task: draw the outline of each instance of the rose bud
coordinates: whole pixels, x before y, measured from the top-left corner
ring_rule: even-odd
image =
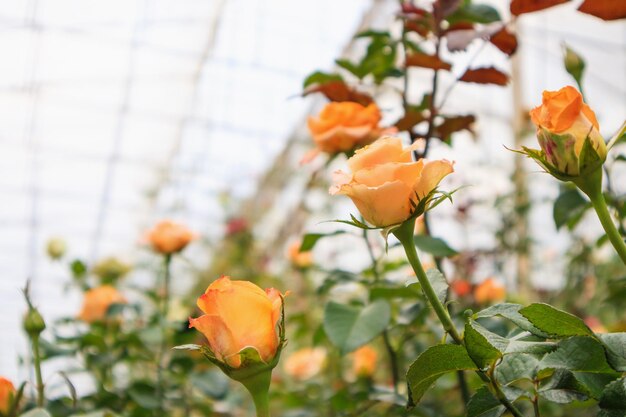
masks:
[[[67,245],[64,239],[58,238],[51,238],[46,245],[46,251],[51,260],[58,260],[62,258],[65,254],[67,250]]]
[[[567,180],[595,171],[600,167],[606,158],[607,150],[605,142],[599,131],[599,125],[594,112],[583,101],[582,95],[573,87],[567,86],[557,91],[544,91],[541,105],[530,111],[531,121],[537,126],[537,136],[542,152],[526,149],[526,154],[539,162],[546,170],[560,179]]]
[[[356,350],[353,355],[353,367],[352,365],[353,372],[357,377],[370,378],[374,373],[376,367],[378,356],[377,352],[370,346],[366,345]]]
[[[288,248],[288,259],[295,267],[300,268],[305,268],[310,267],[313,263],[313,257],[311,251],[305,251],[301,252],[300,249],[302,242],[299,240],[291,243]]]
[[[253,397],[258,416],[269,416],[269,399],[268,395],[272,370],[277,364],[285,341],[284,332],[283,297],[278,290],[271,288],[264,291],[256,285],[247,281],[232,280],[225,275],[210,284],[205,293],[197,301],[197,305],[205,314],[197,318],[189,318],[189,327],[194,327],[208,339],[208,346],[188,345],[175,347],[179,349],[200,350],[206,358],[221,368],[229,377],[242,383]]]
[[[474,298],[477,303],[483,304],[501,301],[505,299],[506,295],[506,290],[504,286],[493,278],[488,278],[478,285],[476,287],[474,290]]]
[[[446,160],[437,160],[429,161],[422,159],[416,162],[412,162],[412,147],[403,148],[401,139],[392,137],[384,137],[369,145],[356,151],[354,155],[347,162],[352,174],[348,174],[341,171],[335,172],[335,184],[330,190],[331,194],[343,194],[350,197],[366,221],[377,227],[386,227],[400,224],[423,213],[427,209],[433,193],[441,180],[453,171],[453,164]]]
[[[146,234],[145,239],[152,247],[155,251],[164,255],[170,255],[182,251],[189,243],[197,238],[197,235],[185,226],[170,220],[163,220],[159,222]]]
[[[12,402],[15,400],[16,390],[12,382],[6,378],[0,377],[0,414],[4,415],[8,415],[11,408]]]
[[[325,349],[318,347],[314,348],[303,348],[293,353],[285,359],[284,370],[288,375],[297,380],[302,381],[310,379],[320,373],[326,364],[327,354]]]
[[[107,311],[112,304],[123,304],[127,303],[126,298],[119,293],[117,289],[109,285],[104,285],[86,291],[81,311],[78,317],[81,320],[90,323],[106,321]]]

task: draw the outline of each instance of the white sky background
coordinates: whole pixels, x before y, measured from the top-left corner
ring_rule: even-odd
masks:
[[[0,1],[0,172],[0,374],[16,379],[27,375],[15,365],[18,352],[24,352],[19,319],[25,307],[19,291],[28,276],[33,278],[35,300],[48,319],[77,312],[80,300],[62,290],[67,278],[65,270],[47,260],[42,249],[50,236],[62,236],[69,242],[71,256],[91,260],[108,255],[131,254],[143,229],[162,216],[181,219],[210,238],[220,235],[224,213],[217,199],[225,189],[242,198],[254,190],[256,179],[265,171],[294,128],[301,124],[311,102],[297,98],[304,76],[316,69],[328,69],[355,31],[370,2],[363,0],[318,0],[311,2],[280,0],[90,0]],[[561,44],[564,40],[587,59],[586,91],[605,134],[612,134],[626,114],[626,28],[623,22],[607,23],[579,13],[570,5],[520,18],[523,97],[528,108],[539,103],[541,91],[573,83],[561,67]],[[449,101],[449,111],[478,112],[480,147],[461,135],[456,149],[436,148],[434,155],[457,160],[456,169],[480,196],[509,188],[505,178],[494,182],[494,170],[510,168],[511,157],[501,146],[512,142],[509,122],[512,99],[510,88],[465,86],[457,88]],[[533,219],[538,238],[559,247],[566,234],[555,235],[549,203]],[[558,185],[546,176],[536,175],[538,195],[554,196]],[[489,230],[476,223],[469,246],[491,243]],[[454,238],[459,232],[445,219],[435,233]],[[497,61],[499,52],[485,50],[475,64]],[[502,12],[507,1],[493,0]],[[626,184],[616,184],[619,191],[626,192]],[[507,70],[505,59],[495,64]]]

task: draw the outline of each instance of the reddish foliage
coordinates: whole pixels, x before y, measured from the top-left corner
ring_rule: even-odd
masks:
[[[484,67],[486,68],[468,69],[459,79],[460,81],[477,83],[482,84],[493,84],[503,86],[507,84],[509,79],[508,75],[493,67]]]
[[[430,32],[432,31],[430,25],[427,20],[423,19],[418,20],[407,20],[404,25],[405,25],[405,30],[411,32],[415,32],[422,37],[427,37]]]
[[[545,9],[554,6],[568,2],[570,0],[512,0],[510,6],[510,10],[513,15],[520,15],[520,14],[533,12]],[[618,2],[622,0],[607,0],[610,1],[614,1]]]
[[[508,55],[513,55],[516,51],[518,46],[518,42],[516,36],[512,33],[507,30],[505,26],[499,31],[492,35],[489,39],[491,43],[503,52]]]
[[[446,117],[444,121],[439,125],[435,128],[434,135],[444,141],[448,139],[452,133],[462,130],[472,131],[472,125],[475,121],[475,116],[471,115],[466,115],[462,116],[458,116]]]
[[[585,0],[578,9],[581,12],[589,14],[600,18],[604,20],[615,20],[623,18],[626,18],[626,1],[622,0]]]
[[[395,123],[396,128],[400,131],[409,131],[416,125],[426,120],[426,117],[420,112],[408,110],[404,116]]]
[[[407,67],[414,66],[433,69],[436,70],[450,70],[452,65],[442,60],[438,57],[433,55],[429,55],[421,53],[413,53],[407,57],[406,64]]]
[[[302,96],[304,96],[314,93],[323,93],[329,100],[338,102],[349,101],[365,105],[371,104],[374,100],[368,94],[360,92],[350,87],[342,81],[333,81],[315,85],[305,89]]]

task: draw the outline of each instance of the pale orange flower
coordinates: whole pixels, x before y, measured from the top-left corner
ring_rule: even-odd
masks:
[[[583,102],[583,97],[574,87],[566,86],[557,91],[544,91],[541,105],[530,111],[531,121],[537,126],[537,136],[541,147],[545,154],[546,160],[559,171],[570,176],[579,176],[579,167],[578,160],[586,138],[589,137],[591,144],[602,160],[606,158],[607,152],[605,142],[599,132],[599,125],[595,114],[588,105]]]
[[[335,172],[335,184],[330,190],[331,194],[343,194],[350,197],[366,221],[375,226],[384,227],[402,223],[412,215],[414,210],[413,204],[424,198],[434,189],[445,176],[453,172],[453,164],[446,160],[427,161],[423,158],[416,162],[412,161],[412,147],[403,148],[401,138],[385,137],[357,151],[347,162],[352,174],[348,174],[341,171]]]
[[[279,343],[279,337],[277,325],[281,316],[282,300],[280,292],[272,288],[264,290],[249,281],[231,280],[228,276],[223,276],[211,283],[204,294],[197,301],[197,305],[205,314],[197,318],[189,318],[189,327],[194,327],[208,339],[209,347],[217,359],[235,368],[241,367],[241,351],[249,347],[256,349],[264,362],[268,363],[275,357]]]
[[[345,101],[347,102],[331,102],[324,107],[317,118],[313,117],[308,117],[308,126],[317,147],[320,151],[333,154],[348,151],[372,142],[380,135],[381,129],[377,126],[381,118],[380,112],[375,103],[364,106],[358,103]]]
[[[305,268],[311,266],[313,262],[312,252],[308,251],[300,252],[301,242],[300,240],[291,243],[288,248],[288,257],[292,264],[300,268]]]
[[[127,302],[126,298],[115,288],[109,285],[105,285],[88,290],[85,294],[82,308],[78,318],[88,323],[91,323],[105,320],[107,311],[112,304],[123,304]]]
[[[16,394],[16,390],[12,382],[6,378],[0,377],[0,413],[7,414],[10,409],[11,403]]]
[[[477,303],[481,304],[501,301],[505,299],[506,295],[506,290],[504,286],[493,278],[488,278],[475,287],[474,292],[474,298]]]
[[[353,364],[352,368],[355,375],[361,377],[371,377],[373,374],[376,368],[378,357],[378,353],[370,346],[366,345],[358,349],[354,353],[353,360]]]
[[[459,279],[457,279],[450,284],[450,286],[452,290],[457,296],[462,297],[468,295],[471,291],[471,287],[472,289],[471,283],[465,280]]]
[[[287,374],[293,378],[301,381],[309,379],[320,373],[326,363],[327,354],[325,349],[319,347],[314,348],[303,348],[291,354],[284,362],[284,369]]]
[[[151,230],[147,232],[145,239],[152,247],[155,251],[165,255],[176,253],[184,249],[189,243],[197,238],[197,235],[185,226],[170,220],[162,220],[155,225]]]

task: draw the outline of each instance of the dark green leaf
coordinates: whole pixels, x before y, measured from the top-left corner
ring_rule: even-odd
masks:
[[[452,14],[446,19],[451,23],[466,21],[484,24],[500,21],[501,19],[497,9],[491,6],[483,4],[473,4],[468,2],[461,6],[456,12]]]
[[[436,257],[449,257],[454,256],[458,254],[458,252],[450,247],[445,241],[439,238],[423,235],[415,235],[414,238],[414,242],[417,247],[422,251],[429,253]]]
[[[446,302],[448,286],[449,286],[447,281],[441,272],[436,269],[430,269],[426,271],[426,275],[429,281],[436,293],[438,298],[442,303]],[[417,278],[412,278],[407,282],[406,286],[416,291],[419,289],[421,290],[421,286]]]
[[[517,354],[513,355],[505,355],[500,363],[496,368],[496,375],[499,382],[506,385],[522,379],[534,380],[537,374],[537,368],[540,362],[538,358],[529,354]]]
[[[324,313],[324,330],[333,344],[338,347],[343,354],[350,352],[370,341],[382,332],[388,326],[391,316],[391,312],[389,304],[385,301],[380,299],[362,308],[337,303],[332,301],[327,304]]]
[[[407,373],[407,380],[410,390],[412,399],[415,403],[419,402],[424,394],[437,379],[446,373],[459,370],[477,370],[476,366],[463,346],[457,345],[434,345],[425,351],[411,364]]]
[[[620,333],[615,333],[599,334],[598,336],[604,345],[607,352],[607,357],[609,362],[613,369],[622,372],[626,372],[626,335],[625,331]]]
[[[307,87],[314,84],[322,84],[333,81],[343,81],[342,77],[337,74],[333,74],[317,71],[308,76],[304,81],[303,88]]]
[[[156,391],[154,386],[149,384],[140,382],[137,382],[129,388],[128,393],[133,400],[143,408],[152,409],[156,409],[160,406],[160,402],[156,395]]]
[[[543,385],[539,391],[539,394],[544,398],[550,401],[562,404],[569,403],[573,401],[583,401],[588,398],[585,387],[581,384],[571,372],[561,369],[557,369],[548,381]]]
[[[486,369],[502,357],[502,351],[507,348],[507,340],[488,331],[475,322],[470,321],[465,324],[465,332],[464,336],[467,352],[474,362],[480,369]],[[482,331],[484,329],[484,335]]]
[[[472,396],[467,406],[467,417],[499,417],[506,411],[506,407],[491,393],[487,387],[483,386]]]
[[[609,414],[612,415],[626,415],[626,376],[607,385],[600,398],[599,405],[603,411],[608,411],[612,413],[620,412],[623,414]]]
[[[415,287],[393,287],[389,286],[375,285],[370,288],[370,300],[375,300],[380,298],[391,299],[395,298],[408,299],[414,299],[417,293],[419,294]]]
[[[544,369],[548,368],[561,369],[566,369],[572,371],[598,373],[612,373],[616,372],[608,365],[604,349],[598,341],[591,337],[581,336],[576,336],[562,341],[559,345],[556,351],[545,356],[540,364],[540,368]]]
[[[299,249],[300,252],[306,252],[312,250],[318,241],[323,238],[327,237],[334,236],[346,233],[345,231],[337,231],[323,234],[321,233],[313,233],[305,234],[302,240],[301,245]]]
[[[525,317],[536,327],[556,338],[574,336],[593,335],[593,333],[583,320],[569,313],[557,309],[547,304],[541,303],[535,303],[519,310],[520,314]]]
[[[567,225],[568,229],[572,230],[580,220],[584,214],[586,210],[590,207],[590,203],[583,197],[577,189],[568,189],[560,194],[554,203],[553,212],[553,216],[556,227],[558,229],[564,225]]]
[[[498,316],[508,319],[522,329],[540,337],[548,337],[549,335],[537,328],[523,316],[520,313],[522,306],[518,304],[510,303],[500,303],[483,310],[474,315],[474,319]]]
[[[199,372],[191,374],[190,380],[191,384],[194,388],[200,390],[205,395],[214,399],[224,399],[228,391],[229,383],[228,379],[221,371],[209,370],[210,371]]]

